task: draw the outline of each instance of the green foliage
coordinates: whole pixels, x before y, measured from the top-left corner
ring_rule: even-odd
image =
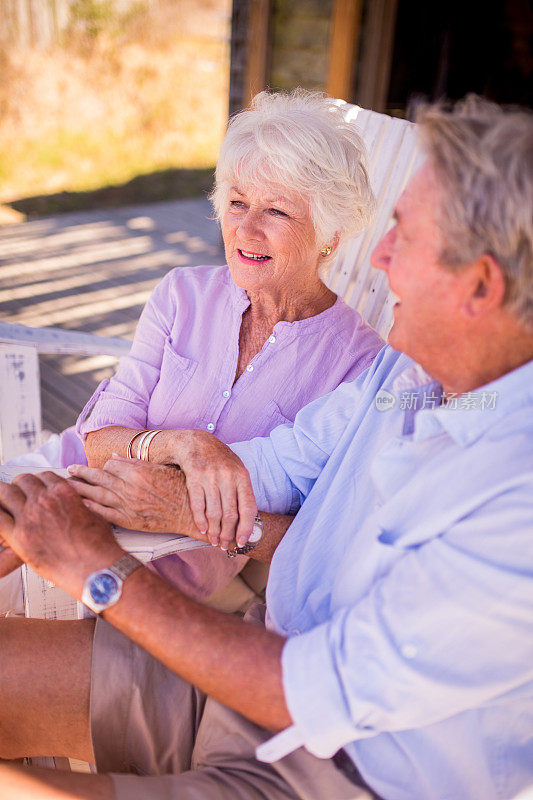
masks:
[[[112,38],[123,37],[129,35],[138,36],[149,13],[149,6],[147,0],[136,0],[121,12],[117,12],[114,6],[113,0],[75,0],[70,9],[70,23],[67,29],[66,39],[71,45],[75,43],[89,45],[94,44],[97,39],[104,35]]]
[[[74,27],[88,36],[93,39],[99,36],[103,31],[108,30],[113,25],[114,16],[112,0],[75,0],[70,9],[71,17]]]

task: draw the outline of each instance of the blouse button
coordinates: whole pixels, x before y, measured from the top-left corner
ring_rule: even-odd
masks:
[[[268,340],[271,343],[275,343],[276,341],[276,337],[273,335],[271,335]]]
[[[228,390],[224,390],[222,394],[224,398],[228,398],[230,395],[230,391]]]
[[[215,424],[211,422],[207,424],[207,430],[211,432],[214,431],[215,427]]]
[[[252,364],[248,364],[250,365],[247,365],[246,369],[248,372],[252,372],[254,369],[253,365]]]

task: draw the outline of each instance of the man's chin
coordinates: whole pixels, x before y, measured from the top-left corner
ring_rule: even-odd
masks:
[[[395,321],[392,326],[390,330],[388,335],[387,340],[390,346],[397,350],[402,350],[401,332],[400,332],[398,323]]]

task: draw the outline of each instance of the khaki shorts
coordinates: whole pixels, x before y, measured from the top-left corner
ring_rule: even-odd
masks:
[[[256,746],[270,737],[270,733],[206,696],[171,672],[107,623],[99,618],[95,631],[93,654],[91,700],[91,726],[97,770],[101,773],[111,773],[117,800],[265,800],[369,800],[375,796],[362,782],[356,771],[349,777],[330,760],[317,759],[302,748],[274,764],[264,764],[256,760],[254,754]]]

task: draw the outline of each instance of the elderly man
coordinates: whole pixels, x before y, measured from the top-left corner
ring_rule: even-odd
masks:
[[[83,505],[72,488],[55,476],[25,477],[0,490],[4,572],[21,559],[80,599],[103,603],[102,619],[60,623],[6,619],[0,623],[0,758],[50,753],[78,757],[97,764],[99,775],[75,775],[0,764],[0,798],[156,798],[384,798],[388,800],[489,800],[514,797],[533,782],[533,549],[530,541],[533,528],[533,121],[525,112],[505,112],[483,103],[468,103],[455,111],[429,110],[419,126],[428,161],[409,183],[395,209],[395,224],[374,251],[374,266],[384,270],[398,298],[389,343],[366,374],[301,410],[293,426],[278,427],[270,436],[232,447],[249,471],[265,533],[252,555],[272,562],[267,597],[266,629],[197,605],[147,569],[127,562],[105,523]],[[157,524],[201,538],[192,520],[181,475],[169,468],[114,461],[104,473],[80,472],[95,485],[85,493],[106,517],[122,518],[115,497],[140,483],[151,490]],[[119,561],[121,579],[97,574]]]

